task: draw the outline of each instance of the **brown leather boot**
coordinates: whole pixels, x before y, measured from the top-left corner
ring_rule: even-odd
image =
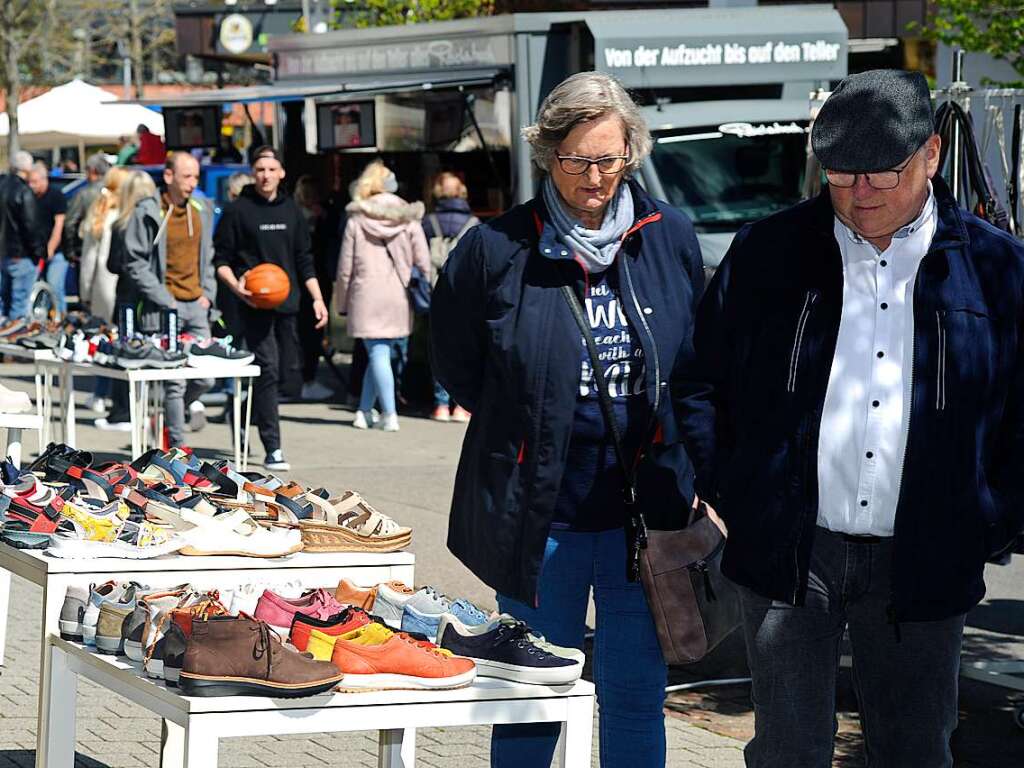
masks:
[[[339,683],[343,676],[332,663],[319,661],[283,646],[279,637],[268,625],[243,614],[239,616],[215,616],[193,621],[192,632],[185,654],[179,684],[185,696],[204,696],[252,695],[291,698],[314,695],[329,690]]]

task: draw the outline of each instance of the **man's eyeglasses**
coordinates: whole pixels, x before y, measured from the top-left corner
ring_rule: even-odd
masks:
[[[558,155],[557,158],[562,171],[570,175],[582,175],[589,172],[591,165],[596,165],[600,174],[605,175],[615,175],[623,171],[629,159],[629,155],[622,155],[608,156],[595,159],[573,156],[564,156]]]
[[[917,152],[906,161],[903,166],[897,169],[862,174],[825,170],[826,179],[830,185],[839,188],[850,188],[855,186],[858,176],[864,176],[869,186],[876,190],[882,191],[896,188],[900,184],[901,173],[907,169]]]

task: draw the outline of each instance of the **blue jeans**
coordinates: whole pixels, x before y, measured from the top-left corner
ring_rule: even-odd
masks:
[[[10,318],[22,318],[28,314],[30,295],[37,276],[37,268],[31,259],[24,257],[10,259],[4,259],[2,265],[2,284],[0,284],[0,301],[3,316]]]
[[[434,379],[433,383],[434,393],[434,402],[436,406],[446,407],[450,405],[450,395],[438,380]]]
[[[539,583],[539,607],[535,608],[498,594],[499,609],[520,618],[554,644],[583,649],[589,594],[593,588],[596,611],[593,670],[599,709],[600,756],[602,768],[662,768],[666,758],[663,705],[667,671],[641,584],[626,580],[626,547],[623,529],[592,533],[552,530],[549,535]],[[559,724],[543,723],[538,724],[493,726],[490,763],[493,768],[542,768],[550,764],[559,733]]]
[[[400,372],[404,364],[405,351],[407,347],[407,337],[397,339],[363,339],[368,358],[368,365],[365,373],[359,406],[359,410],[368,414],[379,398],[381,413],[385,415],[397,413],[395,390],[395,373],[396,367]],[[393,368],[392,359],[397,356],[397,366]]]
[[[892,538],[869,543],[818,528],[813,542],[805,607],[794,607],[741,589],[747,650],[753,680],[751,693],[755,715],[755,736],[744,752],[748,768],[816,768],[833,765],[836,684],[842,637],[848,629],[852,649],[854,685],[859,702],[868,764],[874,768],[953,767],[950,739],[958,721],[957,693],[964,614],[937,621],[891,624],[886,613],[891,597]]]
[[[45,279],[54,292],[56,298],[58,311],[63,315],[66,311],[66,280],[69,264],[62,252],[57,252],[48,262],[45,275]]]

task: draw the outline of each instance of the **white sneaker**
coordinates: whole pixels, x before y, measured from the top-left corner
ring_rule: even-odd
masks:
[[[357,410],[351,426],[357,429],[364,430],[369,429],[372,423],[372,415],[368,420],[366,412]]]
[[[20,391],[12,390],[0,384],[0,412],[11,414],[32,412],[33,406],[28,394]]]
[[[198,399],[188,405],[189,415],[189,432],[197,432],[204,428],[207,422],[205,406]]]
[[[95,419],[94,426],[102,431],[125,432],[129,432],[132,430],[132,426],[130,422],[112,422],[104,417]]]
[[[335,391],[318,381],[314,380],[309,382],[304,383],[301,392],[301,396],[302,400],[320,401],[329,399],[333,397]]]
[[[86,409],[99,414],[104,414],[108,412],[106,401],[106,399],[102,397],[92,396],[86,401],[85,406]]]
[[[289,471],[291,468],[290,464],[285,460],[281,449],[277,449],[268,455],[264,463],[264,467],[269,470],[276,471]]]
[[[400,428],[397,413],[393,413],[391,414],[385,414],[379,423],[375,425],[378,429],[387,432],[397,432]]]

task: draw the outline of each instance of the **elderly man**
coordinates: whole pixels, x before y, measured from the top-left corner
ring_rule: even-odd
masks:
[[[741,588],[756,719],[755,737],[745,750],[748,767],[823,768],[831,765],[835,727],[835,690],[841,639],[848,629],[869,763],[876,768],[951,767],[950,737],[957,724],[957,679],[965,614],[984,596],[983,570],[987,557],[1004,548],[1022,528],[1024,445],[1024,249],[1019,242],[960,209],[938,171],[940,149],[927,84],[918,72],[874,71],[847,77],[825,104],[812,130],[812,146],[829,183],[822,195],[743,229],[701,303],[695,344],[716,412],[716,436],[697,456],[717,455],[713,469],[698,467],[704,495],[712,498],[730,530],[722,568]]]
[[[61,243],[67,209],[67,201],[60,191],[49,184],[49,170],[45,163],[38,161],[32,165],[27,181],[39,205],[40,218],[38,223],[40,234],[46,242],[46,256],[45,278],[54,292],[58,311],[63,314],[66,310],[66,292],[65,287],[68,263],[61,249]]]

